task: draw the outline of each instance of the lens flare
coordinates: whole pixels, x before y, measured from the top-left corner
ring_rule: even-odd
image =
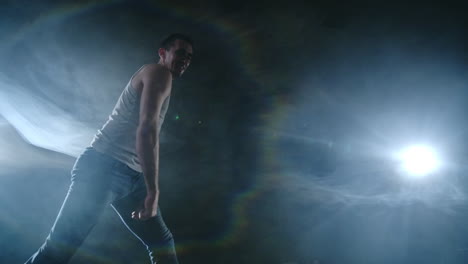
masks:
[[[400,158],[402,162],[402,169],[409,174],[413,176],[418,176],[418,177],[427,175],[437,170],[440,166],[440,162],[435,151],[431,147],[423,145],[415,145],[407,148],[402,151],[400,155]]]

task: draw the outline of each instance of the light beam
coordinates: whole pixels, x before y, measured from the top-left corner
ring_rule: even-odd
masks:
[[[438,157],[434,149],[428,146],[424,145],[413,145],[401,151],[400,155],[401,165],[403,170],[407,173],[412,176],[419,177],[425,176],[437,170],[440,166],[440,162]]]

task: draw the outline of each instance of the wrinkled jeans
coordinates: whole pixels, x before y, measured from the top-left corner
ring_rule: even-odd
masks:
[[[107,206],[111,205],[114,210],[126,226],[143,244],[149,252],[151,263],[166,264],[178,264],[172,234],[163,221],[159,207],[157,216],[145,221],[133,220],[130,212],[143,207],[143,202],[146,195],[146,189],[142,173],[132,170],[126,165],[89,147],[77,158],[71,173],[71,185],[53,226],[45,242],[39,249],[25,264],[50,264],[67,263],[82,243],[97,222]]]

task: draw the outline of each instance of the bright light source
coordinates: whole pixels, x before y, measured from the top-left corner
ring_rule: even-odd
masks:
[[[416,145],[407,148],[401,152],[400,157],[402,164],[402,168],[408,173],[414,176],[424,176],[436,170],[440,165],[438,158],[434,150],[428,146],[420,145]]]

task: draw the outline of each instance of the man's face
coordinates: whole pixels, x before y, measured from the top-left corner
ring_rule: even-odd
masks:
[[[164,65],[171,71],[174,78],[180,77],[183,74],[190,64],[192,57],[192,46],[187,42],[183,40],[177,39],[172,47],[167,51],[165,51],[164,60]]]

